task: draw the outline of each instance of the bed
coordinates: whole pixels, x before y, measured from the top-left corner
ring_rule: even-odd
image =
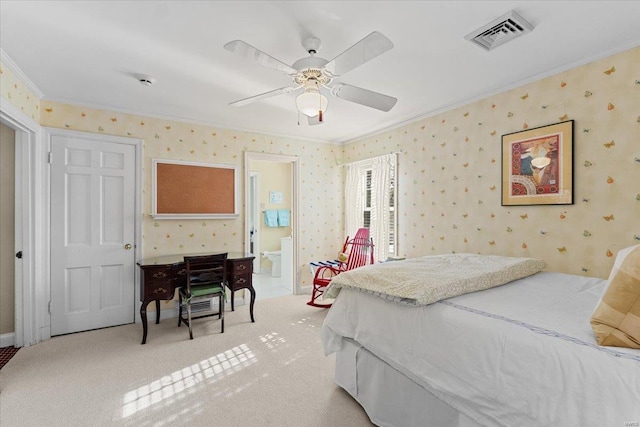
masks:
[[[331,284],[325,293],[336,298],[320,330],[325,354],[336,354],[335,381],[362,405],[374,423],[381,426],[475,427],[480,426],[640,426],[640,349],[606,346],[597,344],[590,322],[595,308],[600,305],[611,281],[544,271],[539,263],[516,273],[500,274],[498,280],[471,273],[479,265],[491,265],[492,258],[471,254],[441,255],[438,261],[442,271],[432,279],[436,282],[450,282],[429,291],[420,290],[417,283],[430,273],[416,273],[411,264],[429,264],[433,257],[379,264],[353,271]],[[460,270],[459,259],[466,265],[473,260],[460,279],[450,280],[450,270]],[[376,277],[387,279],[376,289]],[[452,297],[447,295],[449,288],[456,288]],[[640,272],[640,261],[634,262]]]

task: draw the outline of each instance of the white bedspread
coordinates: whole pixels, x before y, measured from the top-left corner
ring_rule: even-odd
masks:
[[[640,350],[596,346],[589,319],[605,284],[605,280],[555,273],[541,273],[495,288],[451,298],[428,306],[402,306],[366,293],[343,289],[328,313],[321,332],[325,353],[330,354],[340,348],[342,337],[351,338],[462,413],[487,426],[625,426],[640,422]]]

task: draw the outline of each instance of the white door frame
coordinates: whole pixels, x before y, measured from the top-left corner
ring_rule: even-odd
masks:
[[[260,273],[260,262],[261,258],[260,256],[261,230],[258,229],[260,218],[259,212],[260,212],[259,200],[260,188],[260,173],[249,171],[249,192],[249,196],[251,199],[251,182],[255,183],[252,200],[250,202],[247,208],[247,222],[249,222],[249,218],[253,219],[254,230],[253,239],[253,254],[256,255],[253,265],[253,269],[254,273]],[[245,246],[249,248],[251,246]]]
[[[297,156],[264,153],[245,151],[244,168],[245,196],[245,229],[244,233],[246,251],[249,247],[249,223],[248,218],[250,206],[250,188],[249,184],[250,176],[250,161],[267,161],[291,164],[291,182],[292,206],[291,213],[292,235],[293,252],[292,256],[293,280],[293,286],[292,293],[295,295],[302,293],[298,279],[299,275],[299,229],[300,223],[299,219],[300,201],[299,160]]]
[[[142,176],[143,154],[142,152],[143,140],[134,138],[124,137],[86,132],[44,127],[44,137],[47,154],[51,149],[51,137],[58,136],[124,144],[135,146],[135,224],[135,240],[134,249],[135,263],[142,258],[142,201],[143,185]],[[46,298],[47,306],[50,300],[51,283],[50,279],[51,275],[50,264],[50,226],[47,229],[47,243],[46,248],[47,254],[46,285]],[[47,224],[50,224],[51,213],[50,204],[50,183],[51,179],[50,174],[51,170],[47,161],[47,173],[45,174],[46,208],[46,218]],[[140,298],[139,274],[134,274],[135,302],[134,310],[136,323],[141,322],[139,311],[141,303]],[[46,315],[47,321],[43,329],[46,333],[46,339],[51,338],[51,329],[50,314],[47,308]]]
[[[43,304],[41,283],[44,276],[43,260],[44,224],[42,214],[43,200],[42,161],[41,127],[32,119],[28,117],[5,99],[0,97],[0,122],[15,131],[16,166],[16,199],[15,210],[16,232],[16,250],[21,250],[23,254],[22,260],[16,264],[15,275],[15,295],[14,346],[18,347],[29,346],[41,341],[42,308]]]

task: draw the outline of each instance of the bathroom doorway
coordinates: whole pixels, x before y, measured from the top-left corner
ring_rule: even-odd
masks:
[[[253,272],[260,272],[261,259],[260,257],[261,249],[260,241],[261,233],[259,232],[260,220],[260,212],[259,208],[260,198],[260,174],[254,171],[250,171],[249,186],[249,204],[247,208],[247,219],[249,227],[249,243],[248,252],[255,256],[253,267]]]
[[[294,156],[245,152],[245,232],[245,248],[255,256],[253,281],[258,299],[285,294],[296,294],[300,292],[297,283],[297,219],[299,202],[298,189],[298,158]]]

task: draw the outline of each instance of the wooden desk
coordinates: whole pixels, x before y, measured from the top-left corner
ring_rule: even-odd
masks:
[[[142,304],[140,311],[143,327],[143,336],[141,344],[145,344],[148,330],[146,309],[150,302],[155,301],[156,309],[156,325],[160,319],[160,300],[172,300],[176,289],[186,284],[186,270],[184,262],[184,255],[206,255],[204,254],[182,254],[180,255],[170,255],[144,259],[137,263],[141,270],[140,291],[140,300]],[[227,260],[227,286],[231,292],[231,307],[234,312],[234,299],[235,291],[242,289],[248,289],[251,295],[250,304],[250,313],[251,321],[254,322],[253,310],[255,299],[255,291],[252,285],[252,271],[254,255],[245,253],[229,252]]]

